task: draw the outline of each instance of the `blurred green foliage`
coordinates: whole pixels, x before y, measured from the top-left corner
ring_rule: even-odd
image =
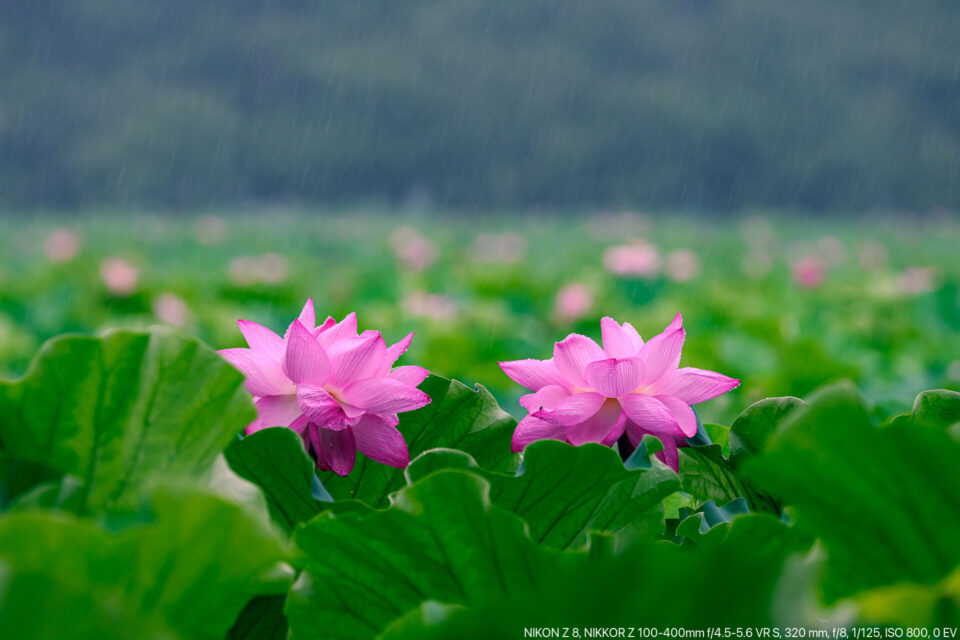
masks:
[[[228,0],[150,2],[146,0],[1,0],[0,15],[0,204],[61,207],[98,203],[130,203],[177,206],[244,201],[427,201],[470,207],[638,203],[722,210],[771,205],[828,210],[882,207],[960,207],[960,84],[957,80],[960,14],[952,0],[665,0],[562,2],[548,0],[360,1]]]
[[[553,343],[574,331],[599,339],[599,319],[605,315],[633,323],[645,338],[658,333],[681,311],[687,332],[682,365],[716,370],[744,381],[737,390],[697,407],[703,421],[727,424],[748,404],[766,397],[804,396],[831,379],[852,378],[886,415],[908,411],[917,392],[933,388],[960,389],[960,227],[951,219],[893,218],[825,223],[787,217],[747,218],[734,222],[612,214],[576,220],[490,216],[480,224],[425,216],[398,222],[374,211],[315,214],[267,211],[258,215],[182,218],[98,214],[77,220],[0,221],[0,376],[22,373],[41,342],[62,332],[94,333],[106,328],[171,324],[219,349],[244,345],[235,320],[252,319],[282,332],[311,295],[320,317],[358,311],[361,329],[379,329],[391,344],[413,330],[417,333],[401,364],[420,364],[443,376],[486,386],[508,413],[522,415],[517,399],[525,391],[502,374],[497,361],[551,356]],[[639,242],[655,247],[660,265],[645,276],[614,275],[604,265],[609,248]],[[108,258],[122,258],[139,271],[133,287],[112,294],[101,273],[110,270]],[[823,267],[823,283],[804,288],[792,278],[793,262],[812,255]],[[72,236],[76,255],[57,263],[48,254],[62,235]],[[570,308],[561,303],[571,284],[582,290]],[[694,270],[677,270],[678,256],[696,261]]]
[[[555,441],[535,442],[519,456],[509,453],[510,420],[485,393],[436,376],[429,379],[430,406],[401,415],[399,430],[424,453],[401,475],[375,478],[374,491],[396,490],[373,508],[362,478],[376,471],[359,464],[343,481],[361,490],[332,500],[309,469],[311,463],[294,432],[277,426],[237,441],[252,411],[238,373],[202,343],[162,331],[111,333],[102,338],[62,337],[46,343],[21,382],[0,384],[0,631],[4,637],[33,638],[342,638],[494,638],[518,636],[530,628],[670,628],[686,629],[755,627],[830,629],[839,637],[852,637],[849,625],[955,626],[960,616],[960,552],[955,543],[960,531],[960,394],[941,389],[919,394],[910,412],[892,416],[846,383],[831,384],[801,401],[771,398],[746,408],[729,427],[711,424],[709,431],[728,434],[731,456],[719,444],[682,447],[679,477],[654,458],[621,460],[617,452],[593,443],[578,447]],[[134,477],[124,500],[73,500]],[[778,496],[777,509],[746,508],[760,494]],[[709,459],[715,468],[686,462]],[[50,394],[31,393],[46,384]]]

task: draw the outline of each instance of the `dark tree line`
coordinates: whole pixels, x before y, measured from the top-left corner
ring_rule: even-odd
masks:
[[[118,203],[182,207],[268,200],[335,202],[378,199],[396,202],[420,192],[445,205],[459,207],[667,206],[722,210],[758,206],[853,210],[880,206],[919,209],[960,204],[960,4],[953,0],[220,0],[0,0],[0,202],[8,207],[68,207]]]

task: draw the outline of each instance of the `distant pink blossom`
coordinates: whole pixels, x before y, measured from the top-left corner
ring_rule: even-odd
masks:
[[[819,239],[816,245],[817,255],[826,266],[831,267],[841,266],[847,260],[847,254],[846,245],[838,238],[834,236],[824,236]]]
[[[50,262],[57,263],[70,262],[78,253],[82,244],[81,238],[74,232],[65,228],[61,228],[53,231],[46,237],[43,244],[44,254]]]
[[[764,248],[755,248],[745,254],[741,260],[741,268],[744,274],[748,277],[755,280],[763,278],[769,274],[773,265],[773,260],[770,254]]]
[[[937,269],[933,267],[909,267],[900,275],[899,282],[901,292],[907,295],[917,295],[930,292],[936,289],[939,273]]]
[[[652,226],[649,218],[642,213],[633,211],[621,211],[617,212],[606,210],[601,210],[592,215],[590,226],[590,231],[593,236],[601,239],[629,237],[649,232]]]
[[[946,372],[947,377],[952,380],[956,381],[960,381],[960,360],[953,360],[948,366]]]
[[[163,323],[178,328],[183,327],[188,321],[191,314],[188,305],[179,297],[171,293],[163,293],[153,302],[153,311],[155,316]]]
[[[319,468],[344,476],[353,468],[358,450],[369,458],[393,467],[404,468],[409,464],[408,446],[398,429],[398,414],[419,408],[431,402],[429,396],[416,388],[430,373],[420,366],[391,367],[409,347],[413,333],[388,348],[379,331],[366,331],[358,335],[356,313],[351,313],[338,323],[330,316],[321,326],[315,326],[314,302],[310,299],[282,337],[254,322],[239,319],[238,325],[250,348],[225,349],[218,352],[246,376],[245,387],[254,396],[258,417],[247,428],[247,434],[272,426],[286,426],[300,434],[307,448],[314,450]]]
[[[697,432],[697,419],[690,406],[716,397],[738,386],[738,380],[707,370],[679,366],[685,333],[679,313],[664,332],[644,342],[630,323],[620,324],[608,316],[601,320],[603,347],[587,337],[574,333],[555,345],[553,358],[546,360],[527,359],[500,363],[501,368],[512,380],[534,392],[520,398],[529,415],[520,421],[513,436],[513,451],[521,451],[532,442],[541,439],[556,439],[575,445],[595,441],[611,447],[625,432],[631,445],[635,448],[646,434],[656,435],[665,445],[658,457],[677,472],[679,459],[677,448]]]
[[[437,256],[436,246],[415,229],[408,226],[400,226],[391,235],[390,242],[397,259],[408,267],[416,271],[424,271],[435,263]]]
[[[275,253],[270,253],[259,256],[250,257],[246,256],[236,258],[229,264],[229,274],[232,281],[239,285],[266,284],[274,285],[283,283],[289,276],[290,269],[288,260],[283,256]]]
[[[803,288],[808,289],[812,289],[820,287],[823,283],[825,278],[826,272],[825,266],[820,259],[812,256],[806,256],[798,259],[793,262],[791,268],[791,272],[794,283]]]
[[[609,247],[603,255],[603,263],[607,271],[614,275],[621,276],[650,278],[655,276],[659,273],[661,265],[660,257],[656,247],[647,243],[639,242],[634,244]]]
[[[209,215],[198,217],[194,224],[195,237],[200,244],[207,246],[212,246],[221,243],[227,235],[227,226],[225,221],[221,218]]]
[[[139,277],[139,269],[124,259],[116,257],[104,259],[100,265],[100,274],[103,281],[110,292],[119,296],[127,296],[133,293],[136,289]]]
[[[521,261],[527,252],[527,240],[522,234],[511,232],[498,234],[492,233],[482,233],[478,234],[473,244],[471,252],[477,261],[511,264]]]
[[[671,252],[667,255],[665,268],[668,278],[676,282],[687,282],[696,278],[700,271],[700,261],[696,253],[687,249],[679,249]]]
[[[889,253],[885,245],[875,240],[871,240],[864,243],[861,247],[859,255],[859,261],[862,268],[869,270],[878,270],[886,267],[889,261]]]
[[[438,321],[447,321],[455,319],[457,315],[457,304],[451,297],[445,295],[428,293],[423,291],[413,291],[406,295],[400,302],[401,308],[410,315]]]
[[[558,318],[565,321],[574,321],[584,316],[594,307],[594,294],[584,285],[580,283],[572,283],[563,287],[557,294],[555,304],[555,313]]]
[[[744,219],[740,225],[740,229],[741,237],[747,245],[756,249],[766,249],[771,247],[776,241],[776,235],[773,226],[769,220],[761,216],[755,216]]]

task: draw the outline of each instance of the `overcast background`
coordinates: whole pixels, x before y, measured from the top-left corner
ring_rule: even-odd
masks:
[[[523,210],[616,207],[652,207],[717,212],[763,207],[838,214],[883,209],[915,211],[960,207],[960,7],[956,0],[387,0],[315,1],[299,0],[0,0],[0,211],[89,210],[120,205],[170,210],[257,203],[332,204],[375,202],[390,206]]]

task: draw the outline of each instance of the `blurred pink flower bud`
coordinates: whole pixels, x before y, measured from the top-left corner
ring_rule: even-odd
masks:
[[[861,267],[868,270],[878,270],[886,267],[889,261],[889,254],[886,246],[874,240],[871,240],[864,243],[860,249],[859,260]]]
[[[411,315],[438,321],[446,321],[453,320],[457,314],[457,307],[455,301],[448,296],[428,293],[423,291],[414,291],[404,296],[400,303],[401,308],[407,313]]]
[[[437,251],[434,245],[414,228],[407,226],[401,226],[394,230],[389,239],[396,258],[406,266],[417,271],[424,271],[435,263],[437,256]]]
[[[198,218],[195,222],[194,227],[195,237],[200,244],[207,246],[212,246],[218,244],[223,241],[227,233],[227,225],[221,218],[214,216],[206,215]]]
[[[255,257],[244,256],[233,259],[229,266],[229,274],[232,281],[238,285],[267,284],[280,284],[288,278],[290,270],[288,260],[279,254],[271,253]]]
[[[816,246],[818,255],[826,266],[833,267],[841,265],[846,261],[847,255],[846,247],[842,241],[838,238],[833,236],[826,236],[819,239]]]
[[[825,268],[820,259],[810,256],[805,256],[794,261],[792,265],[792,276],[794,283],[803,288],[810,289],[817,288],[823,284],[825,277]]]
[[[43,245],[44,252],[49,261],[56,263],[63,263],[72,260],[80,250],[82,242],[79,236],[71,230],[64,228],[60,228],[51,232],[45,239]]]
[[[603,263],[607,271],[614,275],[650,278],[656,276],[660,269],[660,259],[658,251],[653,245],[642,242],[638,242],[633,244],[616,246],[608,248],[603,255]]]
[[[761,279],[769,274],[773,265],[773,260],[769,253],[764,249],[760,248],[756,248],[743,256],[741,263],[741,269],[746,276],[752,279]]]
[[[698,257],[693,251],[686,249],[681,249],[670,252],[667,256],[666,261],[666,272],[668,277],[672,280],[678,282],[686,282],[694,279],[700,273],[700,262]]]
[[[937,269],[933,267],[910,267],[903,272],[900,276],[899,282],[901,292],[907,295],[917,295],[930,292],[936,289],[939,273]]]
[[[592,308],[594,304],[594,297],[591,291],[581,283],[570,283],[558,291],[555,302],[555,313],[558,318],[565,321],[574,321],[586,315]]]
[[[776,238],[773,226],[768,219],[758,216],[744,219],[741,223],[740,228],[741,236],[746,244],[755,248],[763,248],[768,247],[775,242]]]
[[[614,239],[634,236],[649,233],[651,228],[651,223],[648,217],[639,212],[631,211],[625,211],[615,212],[604,210],[593,214],[590,229],[591,233],[595,238],[606,239]]]
[[[283,282],[288,278],[290,269],[288,260],[284,256],[274,253],[269,253],[260,257],[259,262],[259,273],[261,281],[268,284],[278,284]]]
[[[189,319],[191,314],[188,305],[179,297],[171,293],[163,293],[153,302],[153,310],[154,314],[162,323],[179,328],[184,326]]]
[[[136,288],[139,276],[139,269],[122,258],[112,257],[103,260],[100,265],[100,275],[108,290],[115,295],[126,296],[134,292]]]
[[[509,232],[500,234],[484,233],[478,234],[471,251],[476,261],[512,264],[521,261],[527,252],[527,240],[522,234]]]

